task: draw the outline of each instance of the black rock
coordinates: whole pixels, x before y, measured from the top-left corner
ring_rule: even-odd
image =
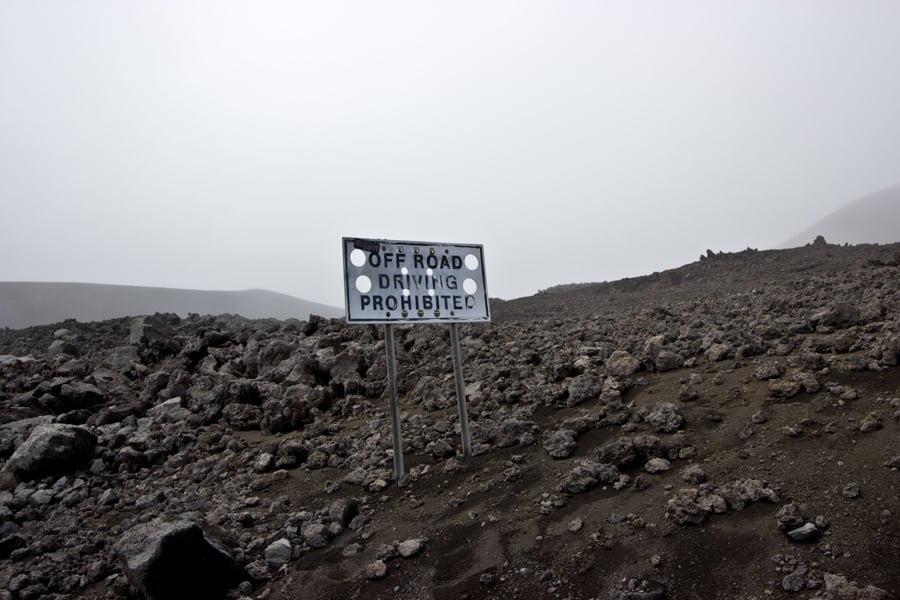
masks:
[[[220,600],[224,598],[228,590],[235,587],[248,577],[243,567],[219,546],[209,540],[199,525],[185,521],[170,522],[159,519],[148,523],[138,525],[124,534],[114,547],[115,552],[122,564],[124,571],[133,584],[141,590],[148,600]]]

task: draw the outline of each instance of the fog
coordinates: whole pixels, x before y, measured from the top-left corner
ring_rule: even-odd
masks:
[[[220,290],[262,288],[343,306],[341,236],[483,244],[490,296],[513,299],[559,283],[610,280],[649,273],[690,262],[706,251],[773,247],[850,201],[900,183],[900,4],[894,0],[563,2],[490,1],[420,2],[2,1],[0,11],[0,281],[73,281]]]

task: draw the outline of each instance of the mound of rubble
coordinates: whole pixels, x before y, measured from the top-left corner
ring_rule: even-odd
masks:
[[[249,320],[238,317],[164,314],[0,332],[0,599],[123,598],[617,598],[900,598],[900,261],[858,259],[858,249],[824,246],[815,270],[717,287],[715,277],[700,283],[685,297],[644,289],[604,309],[601,295],[588,311],[581,288],[567,311],[567,294],[544,294],[545,309],[498,302],[495,323],[461,327],[472,456],[462,456],[448,331],[440,326],[396,327],[403,448],[409,472],[394,479],[383,331],[375,326],[348,326],[340,320]]]

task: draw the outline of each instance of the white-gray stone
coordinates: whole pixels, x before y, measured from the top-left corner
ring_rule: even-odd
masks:
[[[424,550],[427,540],[419,538],[421,539],[411,539],[401,542],[397,548],[400,555],[404,558],[411,558],[419,554]]]
[[[645,463],[644,469],[647,473],[656,474],[668,471],[671,469],[671,463],[667,459],[661,458],[654,458]]]
[[[276,569],[286,564],[291,561],[293,553],[293,548],[291,542],[286,538],[281,538],[271,543],[265,550],[264,555],[269,566]]]
[[[70,472],[89,459],[97,440],[96,436],[87,428],[71,425],[53,423],[40,425],[34,428],[28,438],[13,454],[3,468],[23,480],[48,475],[59,475]]]
[[[819,532],[814,523],[808,522],[800,527],[789,531],[787,535],[794,541],[804,541],[813,539],[819,536]]]

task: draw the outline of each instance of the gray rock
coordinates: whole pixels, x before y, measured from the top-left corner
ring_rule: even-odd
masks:
[[[147,410],[147,415],[162,423],[173,423],[186,421],[192,413],[184,407],[181,397],[175,397],[154,406]]]
[[[871,413],[864,418],[859,427],[860,432],[865,433],[870,433],[882,429],[883,425],[880,415],[877,413]]]
[[[400,556],[398,548],[399,543],[395,541],[392,543],[379,545],[376,551],[376,557],[381,560],[388,561],[398,558]]]
[[[621,378],[631,376],[639,370],[641,364],[639,360],[626,351],[620,350],[615,350],[606,361],[606,369],[608,374],[613,377]]]
[[[165,493],[161,489],[141,496],[135,500],[135,507],[139,510],[148,510],[160,504],[165,501],[166,497]]]
[[[814,523],[808,522],[798,528],[788,531],[787,534],[790,539],[794,541],[809,541],[818,538],[820,533]]]
[[[447,438],[440,438],[428,444],[427,451],[435,458],[447,458],[456,455],[456,450],[453,444]]]
[[[248,577],[245,569],[219,546],[208,539],[199,525],[185,521],[167,521],[159,519],[138,525],[126,532],[114,546],[114,550],[129,580],[150,600],[221,600],[227,591]]]
[[[779,380],[775,381],[769,381],[768,388],[769,395],[773,398],[791,398],[799,394],[803,387],[798,381],[786,381]]]
[[[861,494],[860,488],[857,483],[848,483],[842,490],[842,497],[849,499],[854,499],[858,498]]]
[[[671,463],[667,459],[661,458],[653,458],[644,465],[644,469],[647,473],[654,474],[662,473],[671,470]]]
[[[359,504],[357,500],[353,498],[343,498],[333,501],[328,510],[329,519],[340,524],[341,526],[345,527],[349,526],[352,521],[359,513]]]
[[[644,417],[645,421],[654,427],[657,432],[673,433],[683,426],[684,420],[677,405],[667,402],[660,402],[654,406],[652,410]]]
[[[81,354],[77,347],[70,342],[62,339],[56,339],[49,347],[47,351],[47,356],[50,357],[61,355],[76,357],[80,356]]]
[[[749,503],[760,501],[766,501],[778,504],[779,500],[777,493],[760,480],[752,479],[744,479],[742,480],[736,480],[726,485],[715,488],[715,492],[723,497],[728,503],[730,509],[735,510],[741,510]]]
[[[746,479],[736,480],[727,484],[715,487],[704,485],[699,488],[690,488],[681,490],[668,501],[665,516],[679,524],[685,525],[702,523],[710,513],[723,513],[729,510],[741,510],[749,503],[763,500],[778,503],[778,495],[760,480]]]
[[[402,542],[396,547],[401,557],[406,558],[411,558],[416,556],[422,552],[426,546],[427,540],[419,538],[420,539],[410,539]]]
[[[818,324],[836,329],[844,329],[860,323],[860,310],[855,306],[846,303],[842,303],[835,306],[829,310],[814,316],[814,320],[818,320]]]
[[[313,420],[310,415],[311,403],[310,398],[314,397],[314,391],[301,385],[295,385],[284,397],[267,399],[263,404],[261,410],[260,427],[264,432],[269,433],[289,432],[301,428]]]
[[[560,486],[562,490],[571,493],[581,493],[601,483],[613,483],[619,479],[620,474],[618,470],[614,465],[606,463],[601,463],[591,460],[583,459],[576,462],[576,466],[566,477],[564,481]]]
[[[97,500],[97,504],[100,506],[111,506],[117,503],[120,499],[120,495],[115,489],[109,488],[101,493]]]
[[[175,337],[175,333],[173,329],[155,317],[149,316],[143,316],[132,319],[129,340],[130,344],[148,350],[157,355],[174,354],[181,350],[181,345]]]
[[[330,535],[328,528],[323,523],[306,523],[301,530],[301,534],[305,542],[313,549],[319,549],[324,547],[328,544],[328,540]]]
[[[794,530],[802,526],[807,521],[797,503],[792,502],[783,506],[776,514],[776,518],[778,522],[778,528],[783,531],[789,531]]]
[[[5,367],[22,363],[27,362],[33,361],[34,359],[30,357],[20,357],[12,355],[0,355],[0,367]]]
[[[661,350],[656,357],[654,361],[654,365],[658,371],[663,372],[673,370],[681,367],[684,362],[684,358],[678,354],[669,350]]]
[[[780,377],[784,371],[782,366],[777,363],[771,362],[758,367],[754,372],[754,377],[760,381],[772,379]]]
[[[728,509],[728,505],[724,498],[718,494],[714,493],[706,493],[700,495],[697,500],[697,504],[707,512],[714,514],[722,514],[726,513]]]
[[[498,429],[496,444],[502,448],[514,445],[524,446],[534,444],[536,440],[534,435],[538,428],[535,423],[514,418],[510,418],[503,421]]]
[[[246,431],[260,429],[261,425],[262,413],[261,407],[256,406],[244,403],[232,403],[223,407],[222,414],[223,418],[235,429],[239,431]]]
[[[599,419],[599,417],[595,415],[581,415],[583,416],[569,418],[563,421],[560,429],[568,429],[574,431],[577,435],[581,435],[587,432],[596,424]]]
[[[624,588],[614,589],[609,592],[609,600],[665,600],[665,590],[661,585],[641,580],[629,579]]]
[[[384,578],[387,574],[387,564],[382,560],[378,559],[368,565],[365,570],[366,577],[371,580],[376,580]]]
[[[89,429],[79,426],[60,424],[43,424],[34,428],[28,438],[13,454],[3,468],[21,480],[25,480],[50,475],[62,475],[70,472],[86,463],[90,458],[97,441],[96,437]]]
[[[264,559],[249,562],[246,567],[246,571],[249,578],[255,581],[267,581],[272,579],[272,575],[269,570],[268,565]]]
[[[850,582],[846,577],[829,573],[824,573],[825,593],[824,597],[830,600],[888,600],[891,596],[888,592],[880,588],[870,585],[862,588],[855,582]]]
[[[804,579],[799,575],[795,573],[791,573],[783,578],[782,583],[782,589],[788,592],[792,592],[792,593],[801,591],[805,585]]]
[[[577,446],[576,440],[577,436],[575,432],[567,429],[562,429],[552,433],[544,440],[543,447],[552,458],[559,459],[567,458],[573,453]]]
[[[378,493],[386,489],[389,484],[388,481],[382,478],[376,478],[369,484],[367,489],[371,492]]]
[[[683,490],[668,500],[665,516],[679,525],[698,525],[705,521],[709,513],[698,501],[701,498],[698,489],[691,489]]]
[[[618,440],[602,447],[598,452],[598,461],[602,463],[609,463],[619,466],[623,466],[629,464],[637,459],[637,451],[635,448],[633,438],[623,437]]]
[[[603,382],[601,378],[591,373],[586,373],[572,378],[569,383],[568,388],[568,397],[565,404],[570,407],[580,404],[587,400],[595,399],[600,395],[603,386]]]
[[[251,464],[251,468],[258,473],[264,473],[273,470],[275,467],[276,460],[273,454],[266,452],[262,452],[254,458]]]
[[[707,480],[707,476],[703,469],[697,464],[686,466],[680,473],[681,477],[685,482],[696,485],[704,482]]]
[[[264,554],[267,564],[271,567],[276,569],[286,564],[292,560],[293,548],[289,539],[285,538],[281,538],[273,542],[266,547]]]
[[[706,359],[711,362],[718,362],[726,359],[730,354],[733,355],[733,351],[730,345],[723,343],[717,343],[709,347],[705,352]]]

